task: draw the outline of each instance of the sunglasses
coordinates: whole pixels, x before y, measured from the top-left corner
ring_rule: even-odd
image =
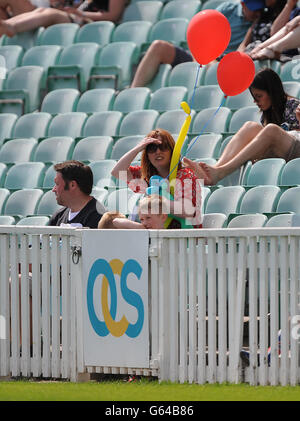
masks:
[[[160,144],[152,143],[147,146],[146,151],[148,153],[155,153],[157,150],[158,149],[163,152],[169,150],[168,145],[162,143]]]

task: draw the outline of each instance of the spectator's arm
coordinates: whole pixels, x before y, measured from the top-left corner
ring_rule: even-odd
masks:
[[[253,28],[257,22],[258,21],[254,22],[248,30],[245,36],[243,41],[242,42],[239,46],[237,50],[237,51],[244,52],[244,51],[247,46],[252,40],[252,36]]]
[[[116,218],[113,220],[113,224],[116,229],[145,229],[145,227],[140,223],[133,221],[129,220],[126,218]]]
[[[93,21],[108,21],[117,22],[121,17],[125,8],[125,4],[126,4],[125,0],[109,0],[109,6],[108,11],[91,12],[87,11],[83,11],[79,9],[73,8],[64,8],[68,12],[73,13],[83,18],[92,20]]]
[[[284,27],[289,20],[290,19],[290,15],[292,11],[297,4],[297,0],[288,0],[285,6],[281,12],[277,17],[273,23],[271,27],[270,34],[270,36],[274,35],[277,32],[283,27]]]

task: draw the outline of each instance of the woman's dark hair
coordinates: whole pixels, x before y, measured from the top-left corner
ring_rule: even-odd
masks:
[[[76,181],[77,184],[80,190],[87,195],[90,195],[93,185],[93,174],[91,168],[81,162],[74,160],[70,160],[55,165],[54,168],[56,172],[60,172],[64,181],[66,182],[65,188],[67,191],[70,181]]]
[[[279,125],[284,122],[284,112],[286,105],[287,97],[288,97],[284,90],[282,82],[280,78],[276,72],[269,68],[265,68],[258,71],[249,89],[251,94],[252,94],[251,88],[262,90],[267,92],[270,97],[271,103],[271,107],[267,110],[263,112],[263,124],[273,123]]]

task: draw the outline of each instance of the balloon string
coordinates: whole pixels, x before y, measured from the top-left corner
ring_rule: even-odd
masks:
[[[200,63],[197,69],[197,72],[192,95],[190,108],[192,111],[194,100],[195,95],[198,84],[198,82],[200,70],[202,67],[202,66]],[[179,160],[174,166],[171,170],[169,174],[164,178],[167,179],[168,179],[173,172],[178,166],[182,159],[181,157]]]

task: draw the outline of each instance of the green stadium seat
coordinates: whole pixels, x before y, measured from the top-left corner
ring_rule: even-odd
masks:
[[[180,130],[184,122],[186,117],[186,113],[182,110],[178,110],[173,110],[167,111],[161,114],[157,120],[156,123],[156,127],[158,127],[168,131],[171,133],[180,133]],[[195,115],[195,111],[191,109],[191,112],[192,122]]]
[[[13,216],[5,215],[0,215],[0,225],[15,225],[15,218]]]
[[[58,24],[55,24],[48,27],[39,35],[36,45],[51,45],[68,46],[74,43],[77,33],[79,29],[79,25],[75,23],[62,23]]]
[[[293,214],[277,214],[279,215],[274,215],[270,217],[268,221],[266,222],[265,227],[290,227],[292,226]]]
[[[226,220],[227,218],[225,214],[219,213],[211,213],[209,214],[204,214],[203,217],[202,226],[204,229],[211,228],[213,229],[222,228],[225,226]]]
[[[215,190],[211,193],[207,201],[205,212],[206,214],[211,213],[222,213],[227,216],[232,213],[238,213],[240,205],[242,198],[245,193],[245,189],[241,186],[225,186],[227,187],[222,187]]]
[[[76,138],[81,136],[83,127],[87,118],[87,114],[79,112],[71,112],[57,115],[52,119],[49,126],[47,135],[48,137],[65,136],[71,137],[75,139]]]
[[[4,85],[4,89],[0,91],[0,112],[11,112],[20,116],[21,114],[32,112],[38,109],[41,101],[41,89],[43,73],[43,68],[39,66],[22,66],[11,70],[9,73]]]
[[[230,136],[226,136],[223,140],[220,146],[219,153],[219,157],[220,157],[225,149],[225,148],[230,141],[233,136],[234,135],[228,135]]]
[[[182,101],[186,101],[188,92],[186,87],[180,86],[170,86],[168,87],[163,87],[159,89],[152,93],[148,107],[150,109],[154,109],[160,112],[163,112],[176,109],[180,109],[180,105]]]
[[[58,64],[48,67],[47,84],[47,90],[51,91],[55,89],[68,88],[78,89],[79,91],[83,92],[87,89],[87,85],[90,74],[90,72],[96,58],[99,48],[98,44],[90,42],[92,43],[79,43],[68,46],[64,48],[60,56]]]
[[[40,162],[21,162],[16,164],[9,168],[7,175],[5,180],[4,187],[10,190],[27,189],[33,189],[42,187],[45,172],[46,168],[45,164]]]
[[[220,146],[222,142],[222,135],[220,134],[210,133],[212,134],[204,134],[198,137],[198,139],[194,138],[193,137],[187,146],[187,149],[184,155],[191,159],[198,159],[211,157],[212,158],[217,158],[218,156]],[[191,150],[188,150],[189,146],[191,146]]]
[[[290,61],[283,64],[282,63],[281,74],[280,74],[282,82],[293,81],[299,82],[300,77],[299,73],[300,63],[300,59],[298,58],[294,58],[294,59]]]
[[[150,30],[153,24],[148,21],[128,21],[130,22],[125,22],[118,25],[115,29],[112,35],[112,42],[129,41],[135,43],[140,50],[142,45],[148,41],[148,37],[150,32]]]
[[[117,161],[110,159],[106,159],[108,160],[95,161],[90,163],[89,165],[93,173],[94,179],[94,187],[99,187],[103,188],[109,186],[115,186],[115,183],[111,175],[111,172]]]
[[[36,213],[37,205],[43,194],[43,191],[40,189],[23,189],[11,193],[6,202],[5,207],[3,213],[5,215],[9,215],[14,216],[18,220],[22,218],[22,217],[34,215]]]
[[[149,81],[146,85],[149,89],[153,92],[162,87],[167,86],[170,73],[172,68],[170,64],[161,64],[159,67],[158,71],[151,81]]]
[[[115,24],[110,21],[97,21],[89,23],[82,26],[77,33],[75,41],[77,43],[95,42],[102,46],[110,43],[115,28]]]
[[[100,202],[104,207],[105,205],[108,194],[108,190],[104,188],[96,187],[95,186],[92,190],[91,195],[96,198],[97,201]]]
[[[286,163],[282,170],[281,177],[279,184],[281,186],[291,186],[300,185],[300,158],[296,158]]]
[[[35,215],[37,216],[28,216],[20,219],[16,224],[16,225],[21,226],[47,226],[49,222],[50,218],[47,216],[39,216]]]
[[[8,168],[6,164],[2,162],[0,162],[0,187],[2,187],[3,186],[5,181],[6,175]]]
[[[299,99],[300,97],[300,86],[299,81],[286,81],[284,82],[283,83],[284,91],[289,95],[295,97]]]
[[[185,62],[179,64],[172,68],[169,77],[168,82],[168,86],[185,86],[189,92],[192,92],[195,86],[196,80],[197,78],[197,86],[201,85],[205,72],[205,68],[200,66],[197,62]]]
[[[119,132],[119,136],[120,136],[145,135],[156,127],[161,127],[156,125],[157,120],[159,116],[158,111],[154,110],[141,110],[137,111],[133,111],[127,114],[123,119],[120,126]]]
[[[214,9],[215,9],[219,6],[225,1],[223,0],[206,0],[203,4],[201,8],[201,10]]]
[[[65,89],[59,89],[49,92],[44,98],[41,105],[41,112],[46,112],[53,115],[76,111],[76,107],[80,96],[80,92],[77,89],[67,88]]]
[[[218,107],[211,107],[202,110],[198,112],[193,120],[192,124],[191,133],[197,135],[201,133],[220,133],[227,132],[232,113],[230,109],[226,107],[222,107],[218,109]]]
[[[147,0],[149,1],[140,1],[133,3],[129,4],[126,8],[121,19],[121,23],[131,21],[137,21],[141,20],[144,21],[148,21],[154,23],[159,20],[163,5],[162,1],[157,1],[153,0],[153,1]]]
[[[90,114],[103,111],[107,111],[112,110],[115,94],[115,90],[110,88],[103,88],[101,89],[92,89],[85,92],[80,97],[78,102],[76,111],[80,112],[84,112]]]
[[[140,135],[136,135],[134,136],[126,136],[121,138],[117,140],[112,149],[111,158],[111,159],[118,160],[126,153],[138,144],[143,138],[144,137]],[[138,160],[138,156],[134,159]]]
[[[202,4],[200,0],[190,0],[187,2],[180,0],[174,0],[166,3],[163,8],[160,16],[160,20],[164,19],[175,18],[183,17],[189,20],[197,13],[201,10]]]
[[[204,73],[203,85],[218,85],[217,72],[218,64],[219,64],[218,62],[214,62],[207,68],[205,74]]]
[[[149,88],[145,87],[138,87],[126,89],[118,93],[118,94],[115,98],[113,106],[113,110],[122,112],[123,113],[128,113],[133,111],[142,110],[148,108],[151,92]]]
[[[3,144],[0,150],[0,162],[8,164],[12,164],[18,162],[22,162],[31,161],[35,150],[38,144],[37,140],[33,138],[19,138],[17,139],[13,139],[8,141]]]
[[[280,158],[271,158],[267,159],[263,159],[256,162],[252,165],[248,175],[247,180],[246,186],[269,185],[279,185],[281,177],[281,174],[285,165],[285,160]]]
[[[1,46],[0,49],[0,56],[4,57],[6,66],[5,65],[7,72],[8,72],[14,68],[20,66],[21,64],[22,59],[24,51],[22,47],[18,45],[11,45],[7,46]]]
[[[50,191],[45,192],[40,199],[35,213],[34,211],[31,215],[35,214],[38,215],[52,216],[56,211],[62,208],[62,206],[57,204],[55,193],[50,190]]]
[[[43,112],[39,112],[37,113],[31,113],[25,114],[18,118],[11,134],[11,137],[15,138],[30,137],[37,139],[41,138],[46,136],[49,124],[52,118],[51,114]]]
[[[0,214],[2,214],[7,200],[10,195],[10,191],[8,189],[4,188],[0,188]]]
[[[34,153],[32,161],[38,162],[51,163],[56,163],[65,161],[71,159],[74,148],[75,142],[73,138],[64,136],[59,137],[49,137],[41,141],[38,145]]]
[[[229,108],[233,111],[235,111],[241,108],[254,105],[253,104],[254,100],[249,90],[246,90],[241,93],[237,95],[233,96],[228,96],[225,101],[224,105],[228,108]]]
[[[88,118],[84,127],[83,134],[84,137],[93,136],[114,136],[118,135],[119,127],[123,116],[121,112],[117,111],[105,111],[99,112],[93,114]]]
[[[110,136],[89,136],[91,137],[86,137],[80,140],[76,145],[74,149],[72,159],[80,161],[99,161],[104,159],[108,159],[111,157],[111,153],[113,144],[113,138]]]
[[[149,34],[147,43],[142,46],[142,50],[147,49],[152,42],[156,40],[162,40],[167,41],[179,46],[186,41],[186,33],[189,22],[189,20],[185,18],[181,17],[172,18],[161,20],[153,24]]]
[[[3,38],[3,43],[2,45],[6,46],[17,45],[22,47],[25,51],[31,48],[37,44],[38,37],[39,38],[42,34],[44,30],[45,29],[41,27],[39,28],[34,30],[23,32],[18,33],[14,36],[13,37],[9,37],[5,35],[1,38]]]
[[[101,49],[95,60],[95,63],[90,72],[90,76],[88,84],[88,89],[101,88],[112,88],[120,90],[130,85],[133,74],[133,66],[138,63],[139,55],[137,45],[132,42],[127,42],[116,42],[108,44]]]
[[[208,85],[199,87],[194,91],[190,92],[188,102],[194,110],[199,111],[203,109],[220,106],[224,98],[224,94],[218,85]],[[193,100],[193,105],[192,103]],[[229,108],[231,107],[226,107]]]
[[[299,214],[300,212],[300,187],[292,187],[283,192],[279,200],[276,210],[277,213],[281,212],[282,213],[293,212]]]
[[[12,113],[1,113],[0,116],[0,147],[5,139],[12,137],[12,133],[17,119],[17,115]]]
[[[277,204],[281,194],[281,190],[278,186],[268,185],[259,185],[247,190],[241,202],[240,209],[239,213],[245,214],[252,213],[271,213],[276,211]]]
[[[237,110],[232,116],[229,125],[229,132],[234,133],[238,131],[243,125],[245,123],[248,121],[253,121],[259,123],[260,123],[260,121],[261,115],[257,106],[247,106]]]
[[[110,192],[107,197],[106,206],[109,211],[117,211],[127,216],[134,214],[135,208],[141,195],[134,193],[131,189],[127,188],[121,188],[123,189],[118,189]]]
[[[54,179],[56,175],[56,171],[54,169],[54,165],[50,165],[46,170],[43,182],[42,189],[45,190],[52,190],[52,189],[54,186]]]
[[[211,193],[211,191],[209,187],[205,186],[201,186],[201,214],[204,215],[208,199]]]
[[[56,64],[60,56],[63,47],[56,45],[45,45],[43,46],[35,46],[26,51],[22,59],[22,66],[27,66],[31,65],[43,67],[44,71],[42,82],[43,89],[46,89],[46,84],[47,74],[49,66],[52,66]]]
[[[239,215],[230,220],[230,221],[227,226],[227,228],[256,228],[263,227],[268,219],[267,216],[260,213],[248,214]]]

